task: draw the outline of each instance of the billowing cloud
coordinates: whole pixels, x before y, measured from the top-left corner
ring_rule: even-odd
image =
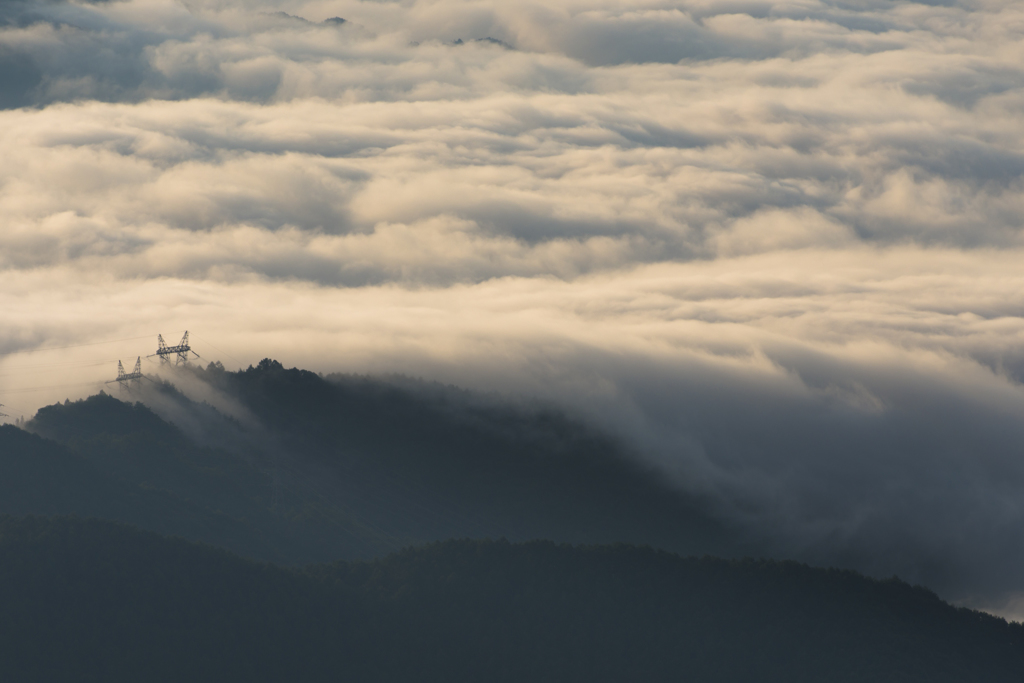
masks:
[[[614,0],[506,3],[445,0],[268,2],[131,0],[123,2],[6,2],[0,5],[0,294],[0,399],[16,411],[96,389],[114,361],[150,352],[152,336],[194,330],[199,351],[235,367],[268,357],[323,371],[402,372],[551,400],[616,432],[678,484],[771,542],[779,554],[928,582],[946,595],[992,609],[1017,609],[1024,559],[1014,541],[1024,530],[1024,275],[1024,8],[1013,2],[675,2]]]

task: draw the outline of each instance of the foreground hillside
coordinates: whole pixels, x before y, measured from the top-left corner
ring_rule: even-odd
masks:
[[[377,557],[408,545],[455,537],[545,538],[574,543],[637,542],[688,554],[740,554],[738,537],[691,500],[642,468],[612,440],[555,412],[487,400],[453,388],[416,382],[345,376],[324,377],[267,360],[242,372],[227,372],[218,366],[182,372],[177,380],[236,408],[245,419],[230,419],[209,405],[192,401],[172,386],[148,384],[139,404],[104,395],[42,408],[26,427],[34,435],[0,427],[0,491],[0,514],[73,514],[111,519],[214,544],[252,558],[288,564]]]
[[[131,467],[114,467],[110,463],[94,462],[77,450],[8,425],[0,427],[0,514],[74,515],[120,521],[155,531],[215,543],[248,555],[273,559],[284,554],[278,548],[284,530],[275,529],[275,518],[258,504],[248,506],[248,516],[227,514],[224,508],[237,513],[244,507],[240,503],[232,510],[229,499],[244,486],[244,474],[259,475],[235,465],[234,459],[226,458],[228,473],[217,467],[213,457],[204,458],[203,467],[173,457],[173,443],[150,449],[128,448]],[[169,490],[169,482],[160,475],[178,470],[187,474],[191,470],[200,473],[189,477],[195,489],[216,478],[230,481],[233,475],[242,483],[222,486],[218,496],[208,501],[197,500],[198,496],[177,495]],[[107,440],[100,440],[100,453],[109,458],[118,454],[118,448]],[[100,401],[115,401],[106,396]],[[199,455],[213,456],[200,450]],[[117,404],[132,412],[131,407]],[[153,480],[162,485],[147,484]]]
[[[101,521],[0,517],[0,663],[4,680],[97,681],[522,681],[1019,681],[1024,659],[1024,628],[976,612],[950,607],[928,591],[893,580],[877,582],[849,572],[814,569],[792,563],[691,559],[630,546],[572,547],[545,542],[451,541],[413,549],[370,563],[339,563],[292,570],[250,562],[216,549]]]

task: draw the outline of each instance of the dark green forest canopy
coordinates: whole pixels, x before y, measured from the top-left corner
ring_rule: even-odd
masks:
[[[5,680],[100,681],[528,681],[1018,681],[1024,658],[1024,628],[987,615],[946,605],[930,592],[896,580],[876,581],[853,573],[771,561],[692,559],[633,545],[575,547],[548,542],[450,541],[412,549],[372,562],[339,563],[289,570],[245,560],[213,548],[96,520],[0,517],[0,660]]]

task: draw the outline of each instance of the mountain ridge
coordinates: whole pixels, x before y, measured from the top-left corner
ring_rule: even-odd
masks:
[[[181,371],[176,376],[182,386],[236,411],[242,418],[231,417],[208,403],[195,401],[167,382],[149,383],[137,403],[127,403],[105,394],[43,407],[25,426],[98,472],[131,488],[136,496],[157,495],[199,509],[210,519],[229,519],[242,533],[219,533],[213,527],[200,533],[120,516],[98,514],[95,507],[6,508],[0,498],[0,513],[73,513],[110,518],[219,545],[250,557],[287,564],[376,557],[409,545],[455,537],[547,538],[574,543],[636,542],[690,554],[741,554],[739,535],[704,510],[700,502],[674,490],[611,439],[547,407],[517,406],[450,387],[358,376],[323,376],[265,360],[255,367],[232,373],[215,364]],[[17,458],[18,446],[5,445],[0,431],[0,458]],[[45,499],[38,476],[30,484]]]

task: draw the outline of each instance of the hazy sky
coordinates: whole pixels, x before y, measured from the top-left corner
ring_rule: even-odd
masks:
[[[125,361],[153,352],[158,331],[173,342],[188,328],[198,353],[234,368],[266,357],[321,371],[395,372],[552,400],[624,437],[684,488],[710,497],[721,512],[773,538],[781,555],[925,581],[949,597],[1024,616],[1024,196],[1024,4],[1019,2],[615,1],[226,1],[0,2],[0,399],[16,417],[57,399],[89,395]]]

